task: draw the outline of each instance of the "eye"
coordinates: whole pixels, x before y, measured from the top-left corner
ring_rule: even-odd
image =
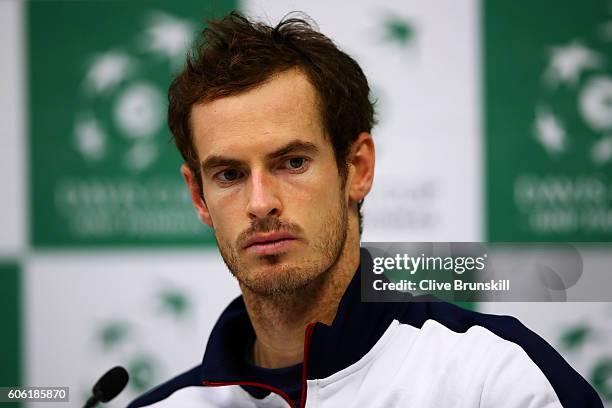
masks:
[[[288,169],[293,170],[299,170],[304,169],[304,171],[307,164],[308,160],[308,159],[304,157],[294,157],[289,159],[288,159],[283,163],[286,163]]]
[[[222,182],[231,182],[236,180],[240,177],[240,173],[238,170],[234,169],[226,169],[216,174],[215,178]]]

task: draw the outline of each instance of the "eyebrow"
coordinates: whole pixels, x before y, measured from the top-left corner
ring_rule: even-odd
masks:
[[[266,160],[272,160],[286,155],[290,153],[298,152],[302,152],[314,155],[318,153],[319,151],[318,147],[312,143],[299,140],[292,140],[282,147],[270,153],[266,154]],[[219,155],[211,155],[201,162],[201,170],[204,175],[215,168],[222,167],[237,167],[244,163],[239,160]]]

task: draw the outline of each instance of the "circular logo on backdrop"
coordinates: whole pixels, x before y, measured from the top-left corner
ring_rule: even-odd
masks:
[[[87,64],[79,93],[81,109],[76,112],[74,123],[74,148],[86,162],[92,165],[103,164],[108,165],[111,158],[113,165],[119,164],[122,168],[131,172],[141,172],[151,167],[160,154],[161,143],[165,143],[166,91],[154,78],[162,71],[167,72],[167,78],[184,63],[185,54],[193,39],[195,24],[161,11],[154,11],[145,16],[142,29],[132,38],[112,49],[92,55]]]
[[[547,62],[541,76],[538,103],[535,110],[534,132],[536,140],[551,157],[561,157],[567,155],[581,155],[596,166],[602,166],[612,163],[612,69],[612,17],[608,22],[603,21],[591,33],[570,38],[567,42],[549,47],[546,56]]]

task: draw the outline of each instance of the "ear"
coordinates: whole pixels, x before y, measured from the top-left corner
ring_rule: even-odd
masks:
[[[205,201],[203,198],[203,193],[201,187],[200,181],[198,178],[186,164],[183,164],[180,169],[182,175],[189,190],[192,202],[195,209],[201,222],[206,224],[214,229],[212,220]]]
[[[350,201],[356,203],[363,199],[370,191],[373,183],[375,162],[375,150],[373,140],[371,134],[366,132],[362,132],[358,136],[356,140],[353,144],[348,158],[349,168],[349,174],[347,178],[347,189]]]

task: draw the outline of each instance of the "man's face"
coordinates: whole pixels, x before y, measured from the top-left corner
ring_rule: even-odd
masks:
[[[346,239],[347,228],[348,198],[338,171],[332,146],[325,136],[317,106],[316,92],[303,73],[297,70],[290,70],[275,76],[266,83],[252,90],[233,96],[222,98],[193,107],[191,121],[194,143],[200,161],[205,203],[201,212],[202,218],[213,228],[224,261],[242,285],[261,295],[268,295],[291,292],[308,284],[332,266],[337,261]]]

